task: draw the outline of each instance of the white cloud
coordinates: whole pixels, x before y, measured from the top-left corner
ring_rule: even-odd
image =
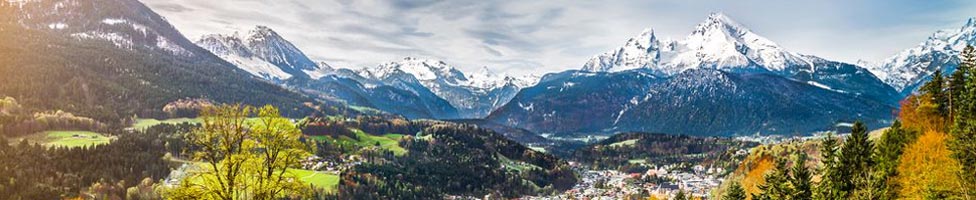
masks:
[[[297,0],[141,0],[167,18],[181,31],[192,39],[204,34],[245,31],[256,25],[266,25],[276,30],[314,59],[328,62],[334,66],[353,68],[375,65],[408,56],[441,59],[466,71],[474,71],[482,66],[487,66],[498,72],[539,74],[578,68],[590,57],[623,44],[626,39],[651,26],[663,37],[682,38],[710,12],[723,12],[760,34],[793,51],[849,62],[859,59],[878,60],[919,43],[936,30],[960,26],[976,7],[971,1],[772,1],[754,0],[732,1],[440,1],[436,0],[418,1],[341,0],[337,1]]]

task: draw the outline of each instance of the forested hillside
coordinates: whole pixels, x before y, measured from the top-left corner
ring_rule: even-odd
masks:
[[[48,24],[38,25],[48,19],[37,15],[26,19],[28,10],[56,6],[51,2],[40,2],[19,7],[3,1],[0,8],[4,14],[0,22],[0,52],[5,53],[0,59],[0,94],[13,97],[35,110],[60,109],[110,123],[134,115],[147,117],[163,116],[159,110],[167,103],[188,97],[211,99],[218,102],[241,102],[254,105],[272,104],[282,107],[285,113],[298,115],[311,112],[311,108],[301,105],[311,99],[269,83],[258,80],[188,42],[182,47],[194,55],[173,54],[163,50],[137,46],[121,47],[111,41],[84,39],[54,30],[37,28]],[[135,19],[145,19],[144,23],[153,23],[156,32],[169,38],[182,37],[169,25],[159,17],[139,2],[127,0],[100,0],[80,3],[68,8],[87,14],[73,17],[73,22],[95,24],[86,27],[99,27],[97,31],[117,31],[121,33],[130,33],[136,30],[110,27],[97,17],[137,15],[147,15],[156,17],[129,16]],[[89,6],[100,7],[104,12],[86,12]],[[71,27],[74,31],[85,27]]]
[[[756,149],[731,178],[731,182],[723,190],[722,197],[734,199],[748,196],[755,199],[968,199],[976,197],[976,123],[976,67],[976,51],[970,46],[963,51],[959,68],[947,77],[937,70],[931,81],[922,85],[919,92],[902,101],[898,121],[874,139],[866,132],[870,129],[862,123],[855,123],[847,137],[840,139],[829,135],[818,141],[781,144]]]
[[[685,135],[681,135],[646,133],[622,133],[596,143],[580,148],[574,152],[573,159],[586,165],[599,169],[617,169],[630,172],[642,172],[648,170],[643,164],[665,165],[678,164],[713,166],[717,168],[726,169],[734,168],[742,158],[742,155],[737,155],[737,150],[746,149],[759,145],[757,143],[740,141],[726,138],[710,137],[697,137]]]
[[[400,153],[378,142],[375,148],[351,151],[363,157],[364,162],[344,172],[335,197],[342,199],[423,199],[440,198],[446,195],[481,197],[487,195],[510,198],[528,195],[553,193],[568,189],[576,184],[577,176],[566,162],[552,155],[532,150],[493,131],[475,126],[436,121],[409,121],[402,119],[386,119],[375,117],[359,117],[351,120],[320,118],[310,120],[303,127],[303,133],[312,136],[325,136],[341,142],[344,138],[363,138],[355,132],[362,131],[371,135],[400,134],[404,135],[397,145],[403,149]],[[335,148],[322,156],[348,155],[350,148]],[[340,142],[328,142],[319,145],[319,152],[323,151],[323,146],[343,144]]]

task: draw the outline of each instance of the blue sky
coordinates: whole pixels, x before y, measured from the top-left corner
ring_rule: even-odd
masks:
[[[753,0],[725,1],[690,0],[672,1],[451,1],[429,0],[398,1],[342,0],[141,0],[166,18],[192,40],[209,33],[229,34],[238,31],[246,31],[257,25],[269,26],[291,41],[312,58],[338,67],[359,68],[396,60],[406,56],[440,59],[469,73],[486,65],[494,71],[515,74],[538,74],[580,68],[590,57],[617,47],[646,28],[653,28],[660,37],[682,39],[711,12],[720,12],[791,51],[853,63],[859,59],[878,61],[921,42],[937,30],[959,28],[968,18],[976,16],[976,1],[845,0],[777,1]]]

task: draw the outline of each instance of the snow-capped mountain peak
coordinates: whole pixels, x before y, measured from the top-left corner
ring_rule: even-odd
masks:
[[[271,39],[282,38],[277,32],[266,26],[257,25],[254,29],[248,31],[248,39],[252,41],[260,41],[266,39]]]
[[[643,31],[637,36],[629,39],[624,46],[617,49],[594,57],[585,64],[582,70],[587,71],[622,71],[653,66],[657,64],[659,60],[659,49],[662,42],[657,39],[653,29],[649,28]]]
[[[329,67],[331,66],[316,63],[311,60],[300,50],[269,27],[263,26],[257,26],[252,30],[248,31],[244,36],[237,32],[232,35],[212,34],[203,36],[196,44],[244,70],[254,75],[268,79],[284,80],[295,76],[306,77],[319,77],[323,75],[321,66]]]
[[[642,73],[663,78],[673,77],[690,70],[711,70],[739,74],[766,74],[779,76],[824,88],[830,88],[839,93],[852,93],[885,102],[892,102],[898,94],[864,68],[846,63],[833,61],[814,56],[791,52],[768,39],[753,32],[740,23],[721,13],[712,13],[683,39],[675,41],[657,39],[653,31],[646,31],[627,41],[624,46],[592,58],[583,68],[584,71],[603,72],[618,72],[637,69]]]
[[[469,80],[467,85],[479,88],[495,88],[502,87],[506,84],[505,79],[507,77],[500,76],[490,71],[487,66],[483,66],[478,72],[471,74],[467,76],[467,80]]]
[[[695,29],[692,33],[692,35],[699,34],[704,34],[711,31],[720,31],[733,33],[748,32],[750,31],[744,27],[744,26],[736,22],[724,14],[722,13],[712,13],[708,15],[705,21],[697,25]]]
[[[464,117],[482,117],[508,101],[522,88],[534,85],[538,79],[530,76],[524,77],[516,77],[494,73],[486,67],[468,75],[454,67],[440,60],[407,57],[399,61],[386,63],[370,68],[364,68],[357,71],[358,75],[382,84],[393,86],[420,94],[424,90],[428,90],[437,96],[447,101],[462,112]],[[417,88],[418,84],[426,89]]]
[[[797,63],[807,63],[802,57],[785,50],[766,38],[758,35],[721,13],[712,13],[703,23],[699,24],[693,32],[681,42],[678,52],[666,66],[665,70],[671,74],[680,72],[688,69],[705,67],[710,68],[748,68],[745,70],[757,70],[780,71],[786,70],[787,65]],[[682,48],[686,52],[681,52]]]
[[[467,76],[468,81],[465,85],[475,88],[487,89],[489,90],[509,86],[513,86],[517,88],[525,88],[534,85],[538,78],[532,75],[528,75],[520,77],[513,76],[506,73],[498,74],[491,71],[487,66],[483,66],[479,71]]]
[[[280,67],[285,71],[293,74],[300,73],[305,70],[314,70],[318,68],[315,62],[311,61],[305,54],[290,42],[286,40],[276,32],[265,26],[258,26],[248,33],[247,44],[255,55],[267,61]]]
[[[372,69],[365,69],[360,71],[362,76],[380,79],[385,79],[403,73],[411,75],[418,80],[423,81],[438,80],[443,80],[452,83],[456,83],[465,80],[463,73],[442,61],[430,59],[424,59],[412,57],[406,57],[398,62],[390,62],[382,64]]]
[[[976,45],[976,18],[969,18],[963,26],[957,29],[941,30],[934,33],[925,40],[916,46],[905,50],[884,60],[877,65],[867,67],[871,70],[871,72],[903,94],[911,93],[937,69],[941,70],[945,73],[951,73],[959,62],[957,56],[962,49],[969,45]]]
[[[243,42],[238,37],[234,36],[230,36],[218,34],[209,34],[201,37],[196,43],[200,46],[204,47],[208,50],[218,55],[228,54],[232,54],[239,55],[243,57],[249,57],[254,55]]]
[[[279,67],[260,58],[255,56],[252,50],[237,36],[232,36],[217,34],[210,34],[202,37],[195,43],[199,46],[211,52],[219,57],[243,70],[256,76],[268,79],[278,79],[283,80],[292,77],[292,75],[284,71]]]
[[[646,30],[636,37],[632,38],[621,48],[594,57],[582,67],[584,71],[603,71],[614,72],[642,68],[649,69],[659,75],[673,75],[689,69],[704,68],[710,68],[734,71],[770,71],[775,72],[794,71],[803,69],[786,69],[790,66],[806,65],[810,62],[801,55],[789,52],[767,39],[754,33],[741,24],[721,13],[711,13],[703,23],[698,24],[693,32],[680,41],[658,40],[651,29]]]

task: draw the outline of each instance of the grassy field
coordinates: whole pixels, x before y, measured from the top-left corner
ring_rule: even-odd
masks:
[[[376,136],[367,134],[359,130],[355,130],[355,132],[360,146],[368,146],[375,145],[378,143],[381,148],[386,149],[391,151],[397,155],[403,155],[407,150],[399,146],[399,141],[404,136],[400,134],[386,134],[382,136]]]
[[[325,172],[307,170],[295,169],[289,171],[297,177],[302,181],[306,183],[311,184],[315,187],[324,189],[330,192],[335,191],[339,182],[339,175]]]
[[[132,126],[132,128],[140,130],[145,130],[146,128],[161,124],[178,124],[185,123],[198,124],[202,122],[202,119],[198,118],[177,118],[161,120],[154,119],[148,118],[138,118]]]
[[[399,146],[399,141],[403,138],[403,134],[386,134],[381,136],[371,135],[355,128],[354,131],[356,138],[341,136],[338,138],[334,138],[327,136],[310,136],[311,138],[322,141],[333,141],[340,143],[346,143],[361,147],[366,147],[375,146],[378,142],[380,148],[392,151],[396,155],[401,155],[405,154],[407,150]]]
[[[311,184],[314,187],[324,189],[328,192],[332,192],[336,190],[340,179],[340,175],[322,171],[316,171],[300,169],[288,169],[288,173],[295,176],[301,181],[307,184]],[[190,165],[194,165],[196,169],[210,168],[202,162],[191,161],[187,161]],[[187,176],[191,178],[188,178],[181,181],[189,181],[192,183],[198,183],[202,180],[198,177]],[[193,173],[192,171],[187,173]]]
[[[627,140],[619,142],[614,143],[609,145],[611,147],[622,147],[626,146],[627,147],[631,147],[635,145],[638,140],[639,139],[629,139],[631,140]]]
[[[110,143],[115,137],[109,137],[99,133],[84,131],[44,131],[46,132],[37,133],[12,140],[11,141],[16,141],[27,140],[33,143],[37,143],[48,146],[79,147]]]
[[[383,112],[374,108],[369,107],[357,106],[350,106],[348,107],[358,112],[360,112],[370,114],[379,114]]]
[[[504,156],[499,154],[498,156],[500,161],[502,165],[506,167],[506,169],[515,170],[519,172],[521,172],[527,170],[541,169],[541,167],[528,163],[525,162],[512,160]]]
[[[628,163],[633,164],[646,164],[647,159],[632,159],[628,160]]]
[[[547,151],[544,147],[528,145],[528,149],[529,148],[535,151],[539,152],[546,153]]]

